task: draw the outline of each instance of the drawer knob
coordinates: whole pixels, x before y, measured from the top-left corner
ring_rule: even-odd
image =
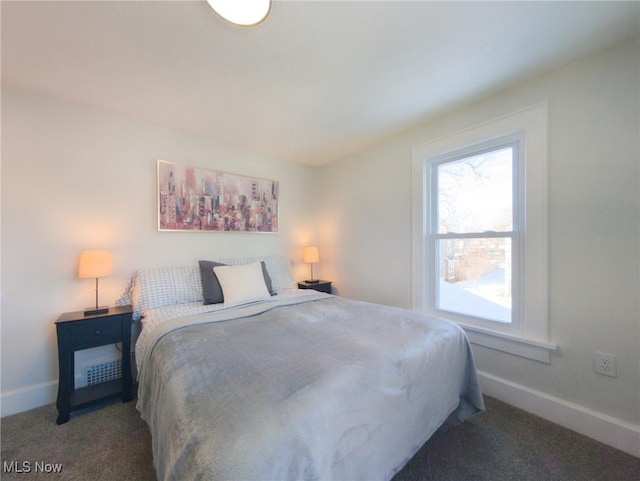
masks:
[[[96,330],[95,333],[96,336],[98,336],[102,333],[101,332],[100,330]]]

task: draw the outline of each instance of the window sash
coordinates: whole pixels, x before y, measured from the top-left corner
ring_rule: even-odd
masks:
[[[519,253],[513,248],[517,237],[516,232],[505,235],[474,236],[470,234],[460,237],[443,236],[439,239],[434,238],[433,242],[434,248],[432,255],[432,276],[430,298],[430,304],[433,310],[438,312],[441,317],[450,317],[454,320],[461,322],[487,324],[494,328],[498,325],[511,326],[518,323],[517,315],[519,307],[519,298],[514,293],[518,288],[518,274],[515,268],[514,258],[518,257]],[[441,261],[444,257],[441,248],[441,240],[462,240],[464,239],[508,239],[510,255],[508,259],[506,249],[504,262],[505,276],[508,276],[510,300],[507,319],[503,310],[504,305],[492,300],[490,305],[485,305],[485,316],[481,316],[481,309],[475,313],[469,306],[453,307],[448,308],[442,303],[447,304],[447,297],[455,293],[447,289],[443,295],[441,288],[447,284],[443,284]],[[471,298],[464,294],[468,301],[475,303],[473,299],[482,303],[488,300],[488,296],[471,292]],[[466,290],[463,286],[459,288]]]
[[[524,165],[522,145],[524,141],[524,136],[522,132],[503,136],[499,138],[460,148],[453,151],[439,155],[425,161],[428,165],[430,179],[429,220],[429,234],[434,235],[442,235],[447,233],[439,233],[439,183],[438,168],[443,164],[455,162],[508,148],[512,149],[512,231],[520,231],[520,217],[524,214],[523,177],[522,172]],[[448,232],[457,235],[470,233],[468,232]],[[488,232],[510,232],[508,231],[484,231]]]

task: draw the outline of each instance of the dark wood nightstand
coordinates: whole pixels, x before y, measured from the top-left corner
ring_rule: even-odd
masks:
[[[55,423],[60,424],[66,423],[70,417],[70,412],[81,408],[100,400],[121,395],[123,403],[130,401],[132,397],[131,352],[131,327],[133,311],[131,305],[121,307],[111,307],[107,313],[87,316],[81,311],[62,314],[56,322],[59,364],[59,382],[57,402],[58,417]],[[109,381],[77,389],[74,388],[74,355],[75,351],[111,344],[122,343],[122,378]]]
[[[318,280],[317,282],[313,282],[303,281],[298,283],[298,289],[312,289],[317,291],[326,293],[331,294],[331,287],[332,281]]]

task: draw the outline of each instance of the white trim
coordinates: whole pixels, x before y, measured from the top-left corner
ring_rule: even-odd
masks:
[[[523,410],[625,452],[640,458],[640,425],[627,422],[577,404],[569,402],[542,392],[478,370],[482,390],[485,394]]]
[[[542,362],[549,362],[547,349],[532,349],[522,343],[505,342],[505,336],[496,336],[495,340],[488,340],[496,330],[514,339],[525,339],[534,344],[539,341],[549,342],[548,245],[547,225],[548,219],[547,192],[548,134],[547,129],[548,103],[542,102],[532,106],[433,140],[412,148],[412,260],[411,301],[412,309],[442,317],[442,312],[435,309],[428,296],[433,289],[428,271],[432,262],[428,257],[428,214],[427,210],[430,188],[427,160],[457,150],[464,146],[473,146],[520,132],[525,132],[524,150],[525,160],[524,189],[526,193],[526,210],[520,230],[526,239],[521,264],[517,271],[523,276],[520,280],[520,306],[518,318],[511,323],[500,323],[479,320],[466,316],[447,314],[447,318],[468,325],[472,324],[483,329],[481,335],[475,335],[475,343]]]
[[[59,381],[55,380],[5,392],[0,395],[0,415],[3,417],[37,408],[55,402],[57,394],[58,382]]]
[[[511,354],[549,364],[550,362],[550,354],[556,350],[557,346],[552,343],[524,338],[504,333],[462,323],[457,323],[464,329],[467,336],[472,343]]]

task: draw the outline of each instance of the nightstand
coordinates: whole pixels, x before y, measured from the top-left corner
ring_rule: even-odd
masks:
[[[131,327],[133,311],[131,305],[121,307],[111,307],[107,313],[85,316],[83,311],[66,313],[61,315],[56,322],[59,364],[59,381],[57,402],[58,417],[55,423],[60,424],[66,423],[70,417],[70,412],[81,408],[101,400],[122,395],[122,403],[130,401],[132,397],[131,352]],[[74,388],[74,352],[82,350],[115,343],[122,343],[122,378],[117,379],[77,389]]]
[[[332,281],[318,280],[317,282],[313,282],[303,281],[298,283],[298,289],[312,289],[317,291],[326,293],[331,294],[331,287]]]

